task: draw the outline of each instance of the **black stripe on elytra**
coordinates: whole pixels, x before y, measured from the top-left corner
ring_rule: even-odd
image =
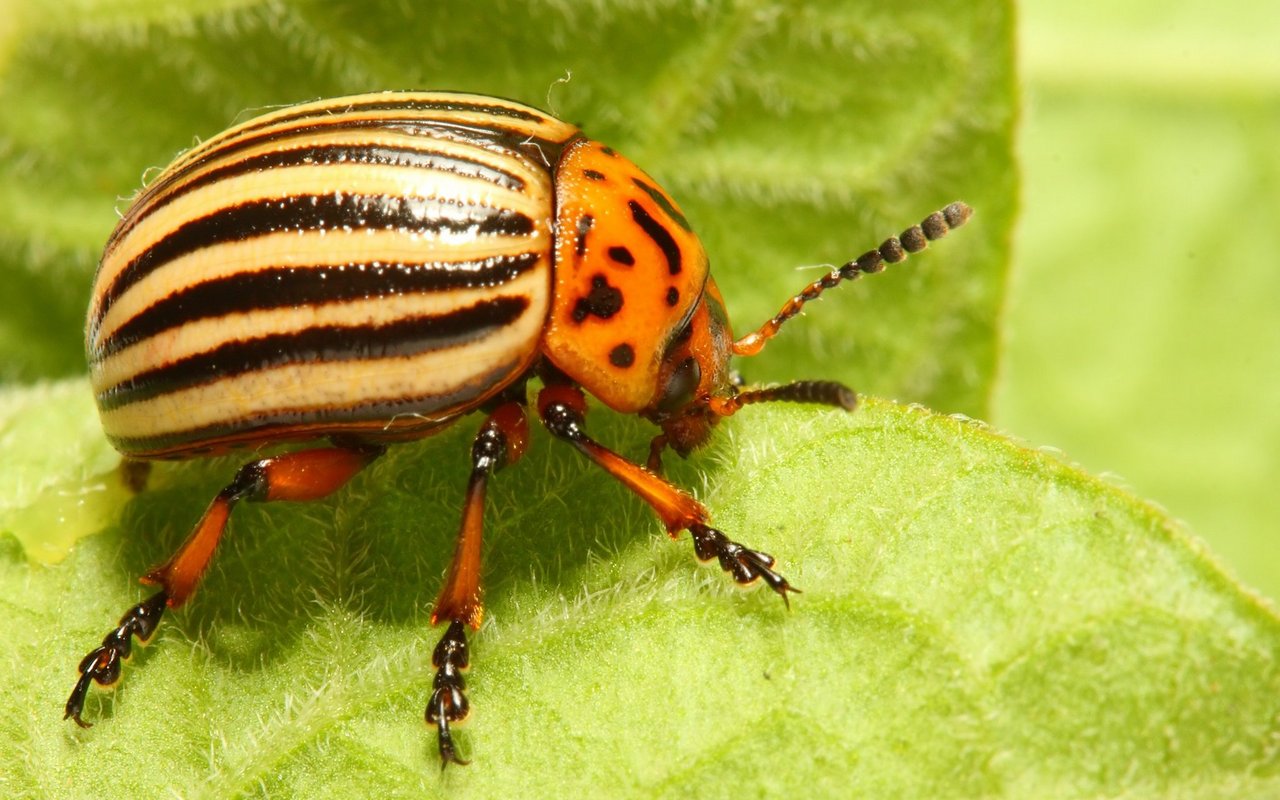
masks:
[[[496,132],[512,133],[515,129],[497,123],[500,118],[544,124],[555,120],[534,111],[497,104],[468,102],[459,98],[432,100],[397,99],[394,92],[372,99],[338,98],[337,102],[273,115],[267,114],[247,121],[238,128],[235,135],[184,167],[184,172],[211,157],[220,157],[250,144],[322,130],[336,130],[385,127],[392,127],[397,123],[411,123],[453,122],[449,114],[476,113],[495,118],[495,124],[487,127]],[[389,113],[371,119],[348,119],[349,114],[380,111]],[[287,126],[270,132],[265,136],[252,135],[259,131]],[[442,111],[445,116],[431,116]]]
[[[258,127],[274,126],[279,120],[238,131],[236,136],[217,144],[175,169],[165,171],[156,182],[147,187],[132,203],[132,207],[140,207],[167,192],[174,186],[211,162],[232,157],[237,153],[264,144],[279,143],[283,146],[290,138],[305,142],[311,134],[359,130],[392,130],[427,141],[440,138],[489,149],[496,148],[520,153],[546,168],[557,163],[564,150],[578,136],[574,135],[563,141],[554,141],[530,135],[526,132],[494,123],[485,127],[422,116],[391,116],[357,119],[321,115],[314,116],[315,122],[276,130],[271,129],[256,131]],[[127,222],[114,232],[108,246],[121,239],[136,222],[126,217]]]
[[[465,178],[477,179],[517,192],[523,192],[527,186],[524,179],[509,172],[475,160],[434,150],[373,144],[355,144],[348,143],[298,147],[260,154],[218,166],[165,194],[141,213],[130,218],[128,227],[117,233],[117,238],[149,216],[178,198],[206,185],[245,174],[279,168],[323,166],[338,164],[352,164],[399,167],[433,170]]]
[[[271,411],[229,421],[151,437],[110,437],[113,445],[123,453],[150,458],[183,458],[224,452],[227,448],[264,442],[312,439],[336,435],[372,442],[397,441],[423,435],[448,425],[470,409],[475,400],[512,381],[522,374],[518,369],[524,360],[520,358],[503,364],[447,392],[420,396],[387,398],[347,405],[315,406]],[[401,424],[388,425],[388,420],[404,420]]]
[[[502,286],[534,267],[541,257],[536,251],[467,261],[443,261],[419,263],[360,263],[290,267],[271,267],[251,272],[238,273],[189,286],[167,296],[135,315],[102,341],[93,358],[102,360],[140,341],[190,322],[231,314],[308,305],[332,304],[386,296]]]
[[[99,410],[106,411],[186,388],[213,383],[247,373],[292,364],[310,364],[403,357],[461,346],[484,338],[517,320],[527,309],[530,301],[522,296],[506,296],[478,302],[471,306],[442,314],[399,319],[389,323],[346,326],[324,325],[296,331],[227,342],[217,347],[138,374],[97,395]]]
[[[374,195],[370,196],[337,193],[256,200],[218,209],[205,216],[190,220],[167,234],[123,268],[112,283],[103,290],[98,308],[99,321],[121,295],[153,270],[168,262],[202,249],[225,243],[242,241],[275,232],[356,229],[404,230],[425,234],[450,233],[458,234],[524,236],[533,232],[536,224],[530,217],[509,209],[472,205],[464,206],[442,199]],[[313,243],[302,246],[323,246]]]
[[[330,116],[373,111],[435,112],[454,113],[473,113],[543,124],[554,120],[531,110],[497,104],[466,101],[457,96],[451,99],[430,100],[396,99],[395,93],[384,95],[374,95],[376,99],[347,101],[340,98],[333,104],[299,110],[255,122],[251,119],[240,130],[245,132],[285,123],[310,119],[321,119]]]
[[[640,227],[655,243],[664,254],[670,275],[678,275],[682,270],[682,254],[678,244],[667,229],[644,209],[637,201],[629,200],[628,205],[634,220]]]
[[[644,192],[680,227],[687,232],[692,233],[692,229],[683,214],[676,208],[668,195],[659,189],[637,178],[633,178],[633,183]]]
[[[208,184],[249,173],[278,168],[322,166],[346,163],[433,170],[465,178],[478,179],[519,193],[525,190],[527,182],[521,177],[473,159],[426,149],[369,144],[335,144],[290,148],[241,159],[212,169],[162,195],[154,202],[128,218],[113,235],[113,241],[118,241],[141,222],[176,199]],[[172,185],[178,174],[165,179],[166,184]],[[180,174],[189,174],[192,170],[184,167]]]

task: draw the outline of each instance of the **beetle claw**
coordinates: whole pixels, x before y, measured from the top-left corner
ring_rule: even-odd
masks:
[[[469,665],[468,647],[465,636],[465,627],[461,621],[453,621],[433,652],[432,662],[437,671],[433,680],[433,692],[427,704],[425,714],[426,723],[437,726],[437,738],[442,770],[450,763],[466,765],[470,762],[459,757],[452,735],[450,723],[463,720],[469,714],[469,703],[465,694],[465,682],[461,674]]]
[[[120,678],[122,662],[130,656],[134,637],[141,643],[149,641],[167,605],[168,593],[162,590],[146,600],[130,608],[121,618],[116,628],[105,636],[101,645],[90,652],[81,661],[78,668],[80,675],[65,705],[64,719],[73,719],[80,728],[89,728],[93,725],[82,718],[83,707],[90,685],[96,683],[103,687],[115,684]]]
[[[689,527],[697,557],[704,562],[716,559],[724,570],[740,585],[747,586],[761,580],[773,591],[780,596],[789,610],[789,593],[802,593],[799,589],[793,587],[783,575],[773,569],[776,560],[767,553],[750,549],[729,539],[723,532],[696,522]]]

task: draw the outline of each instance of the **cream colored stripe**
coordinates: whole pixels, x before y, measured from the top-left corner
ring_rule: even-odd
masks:
[[[242,175],[205,186],[182,196],[145,219],[117,243],[100,267],[96,286],[107,287],[129,263],[168,234],[190,220],[210,215],[226,207],[248,202],[311,195],[386,197],[391,201],[423,203],[423,217],[466,217],[466,211],[457,204],[507,209],[541,220],[550,216],[549,183],[523,194],[483,181],[435,171],[399,167],[346,164],[311,167],[284,168]],[[444,202],[432,198],[447,198],[454,202]]]
[[[255,272],[272,267],[302,267],[380,262],[384,264],[476,260],[502,255],[536,252],[548,259],[551,248],[550,233],[539,230],[531,237],[475,237],[464,245],[443,237],[425,236],[398,231],[364,229],[352,231],[335,230],[302,234],[279,233],[202,249],[167,263],[138,282],[114,303],[96,329],[90,330],[90,351],[94,352],[102,342],[130,319],[160,300],[189,286],[238,274]]]
[[[174,166],[189,162],[243,134],[275,133],[314,122],[344,122],[381,119],[393,114],[398,118],[418,119],[425,123],[436,121],[454,122],[485,130],[497,128],[510,130],[524,135],[559,141],[569,138],[577,131],[576,127],[522,104],[482,95],[451,93],[382,92],[348,96],[289,106],[247,120],[217,135],[179,157]],[[509,108],[536,115],[537,120],[526,120],[489,113],[424,109],[420,110],[350,110],[355,103],[371,102],[457,102]],[[301,113],[312,115],[309,119],[295,119]],[[277,125],[273,120],[285,120]]]
[[[545,318],[550,294],[550,272],[543,266],[530,271],[498,290],[485,287],[400,295],[293,308],[266,309],[195,321],[132,345],[93,365],[91,376],[95,393],[101,393],[143,372],[212,350],[223,344],[277,334],[289,334],[315,327],[381,325],[407,318],[447,314],[485,301],[503,297],[526,297],[530,305],[516,324],[527,325],[525,319],[536,316],[539,326]]]
[[[390,129],[371,128],[309,133],[295,138],[266,142],[213,159],[182,178],[180,182],[163,187],[163,192],[149,192],[128,210],[131,218],[143,214],[158,201],[213,170],[262,155],[292,151],[312,147],[341,146],[354,148],[367,147],[383,147],[412,150],[424,153],[438,153],[448,157],[470,160],[512,175],[525,181],[529,192],[546,191],[547,177],[545,169],[523,159],[513,159],[509,153],[497,152],[448,139],[431,138]],[[170,168],[153,186],[160,187],[165,176],[174,172]],[[413,167],[400,167],[406,169],[422,169]],[[117,246],[113,240],[112,250]]]
[[[116,438],[136,438],[169,435],[214,425],[251,424],[254,416],[299,409],[347,409],[380,401],[449,395],[515,359],[526,364],[536,349],[545,316],[545,309],[532,309],[514,323],[479,341],[461,347],[408,357],[360,361],[322,362],[291,365],[261,370],[165,394],[102,413],[104,432]]]

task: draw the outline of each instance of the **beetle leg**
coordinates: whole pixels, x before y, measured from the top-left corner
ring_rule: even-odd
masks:
[[[121,462],[118,469],[122,482],[129,491],[135,494],[145,491],[151,470],[152,462],[143,460],[124,457]]]
[[[721,566],[738,584],[749,585],[761,579],[789,605],[788,593],[800,593],[782,575],[772,569],[775,561],[771,555],[742,546],[707,524],[709,514],[705,506],[688,494],[659,476],[596,442],[585,434],[585,399],[580,389],[565,385],[549,385],[538,394],[538,407],[542,421],[551,434],[569,443],[650,505],[673,538],[682,530],[690,530],[697,557],[703,562],[716,558]]]
[[[425,716],[427,723],[437,726],[439,752],[443,769],[451,762],[462,765],[468,762],[459,757],[449,725],[464,719],[470,713],[462,673],[469,667],[469,654],[465,628],[479,629],[483,614],[480,575],[484,503],[489,475],[522,457],[528,438],[528,427],[523,402],[511,401],[497,407],[481,428],[472,445],[472,469],[467,487],[459,535],[444,586],[437,600],[431,618],[432,625],[444,619],[451,622],[433,653],[432,663],[436,670]]]
[[[350,446],[310,449],[259,460],[244,465],[229,484],[214,498],[187,539],[168,561],[150,571],[141,579],[143,583],[161,586],[160,591],[128,610],[99,646],[83,658],[78,667],[80,676],[66,703],[64,719],[71,718],[82,727],[92,727],[81,716],[86,695],[91,683],[109,687],[119,680],[122,660],[129,658],[133,636],[143,645],[151,638],[166,608],[178,608],[190,599],[209,563],[227,522],[231,510],[238,501],[312,500],[321,498],[336,490],[383,452],[381,447]]]
[[[662,454],[669,444],[668,437],[664,434],[660,433],[651,440],[648,457],[646,463],[646,469],[655,475],[662,476],[664,471],[662,459]]]

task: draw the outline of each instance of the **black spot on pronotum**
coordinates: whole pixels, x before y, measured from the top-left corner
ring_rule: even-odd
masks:
[[[679,300],[679,292],[677,288],[673,287],[669,287],[666,293],[665,300],[667,305],[671,307],[676,306]]]
[[[582,174],[587,178],[594,181],[604,181],[606,176],[602,173],[593,169],[584,169]]]
[[[581,256],[585,254],[586,248],[586,238],[588,234],[594,226],[594,217],[589,214],[585,214],[578,219],[575,243],[575,252],[577,256]]]
[[[600,148],[600,152],[607,156],[612,157],[616,157],[617,155],[616,151],[612,148],[606,145],[602,145]]]
[[[624,246],[612,246],[607,251],[608,255],[613,261],[626,266],[633,266],[635,263],[635,258],[629,249]]]
[[[635,355],[633,347],[629,344],[624,343],[618,345],[611,349],[609,356],[610,363],[615,366],[621,368],[626,368],[632,366],[635,360]]]
[[[667,262],[669,274],[676,275],[682,271],[682,255],[679,245],[668,230],[636,201],[630,199],[628,206],[633,219],[642,230],[646,234],[652,239],[662,252]]]
[[[601,319],[608,319],[620,311],[623,305],[623,293],[615,287],[611,286],[603,275],[595,275],[592,279],[592,288],[586,296],[577,300],[571,315],[574,322],[581,323],[589,316],[595,316]]]
[[[644,192],[678,225],[687,232],[693,232],[685,216],[674,206],[669,196],[657,188],[641,180],[633,178],[633,183]]]

